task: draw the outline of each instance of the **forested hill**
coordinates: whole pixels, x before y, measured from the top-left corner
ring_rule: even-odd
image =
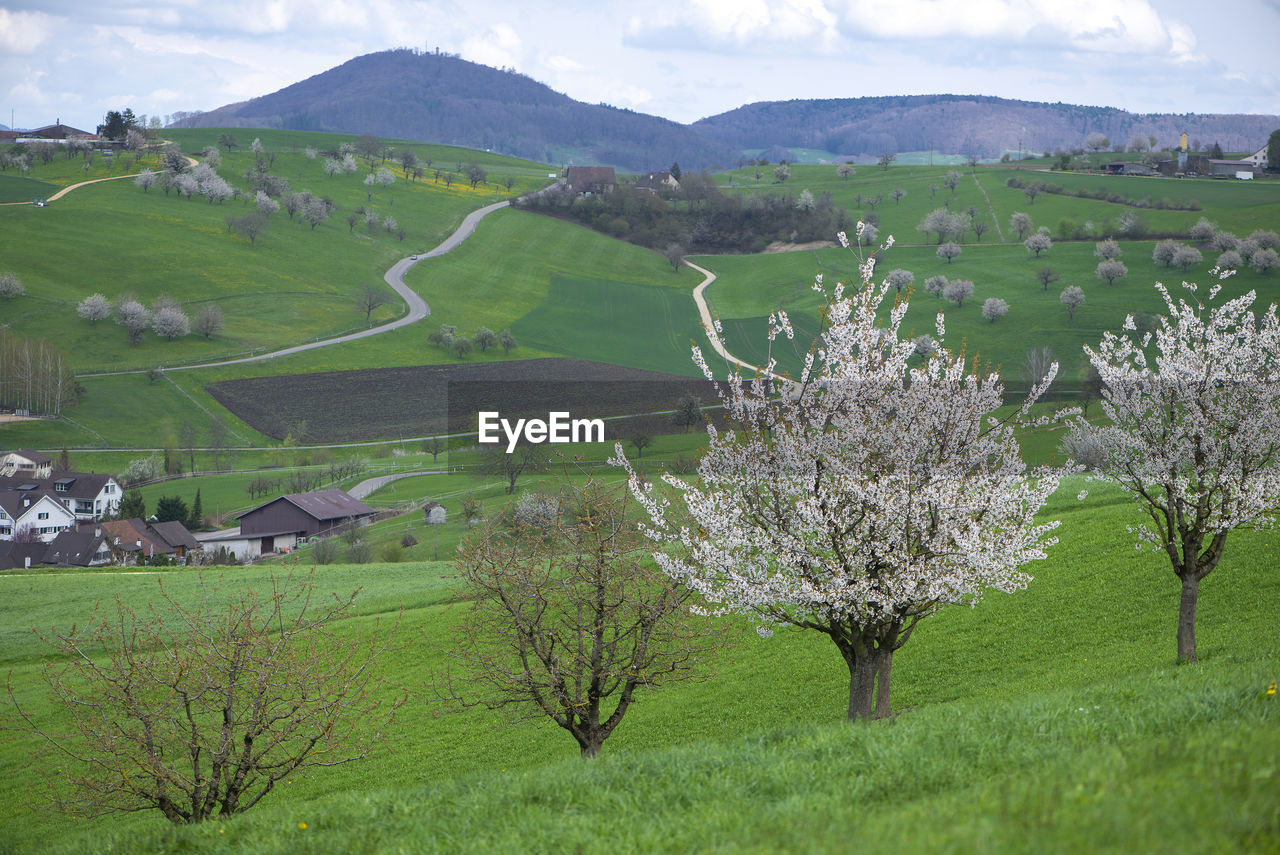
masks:
[[[187,127],[259,127],[356,133],[450,144],[491,151],[556,165],[601,163],[635,171],[666,168],[675,160],[687,169],[731,165],[739,155],[737,149],[699,135],[689,127],[660,118],[601,105],[582,104],[523,75],[469,62],[453,56],[400,49],[365,55],[276,92],[191,117],[180,123]]]
[[[926,150],[991,157],[1019,148],[1034,152],[1082,146],[1088,134],[1103,133],[1115,145],[1127,145],[1135,135],[1156,137],[1158,147],[1175,146],[1182,131],[1207,148],[1217,141],[1225,151],[1253,152],[1265,145],[1271,132],[1280,127],[1280,115],[1137,114],[1113,108],[1021,101],[982,96],[925,95],[753,103],[694,123],[692,128],[725,144],[742,149],[767,149],[773,146],[820,149],[843,155],[869,155]]]

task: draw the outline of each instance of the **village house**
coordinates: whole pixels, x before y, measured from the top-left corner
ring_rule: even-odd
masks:
[[[110,537],[100,525],[79,528],[62,532],[56,536],[46,549],[40,563],[47,565],[74,567],[100,566],[110,564],[113,558],[110,543]]]
[[[127,565],[142,564],[158,555],[165,556],[184,564],[203,547],[181,522],[174,521],[149,523],[138,518],[102,522],[100,527],[109,539],[108,545],[118,563]]]
[[[612,193],[616,188],[615,170],[611,167],[578,167],[572,166],[567,168],[566,175],[566,183],[570,191],[577,195]]]
[[[40,452],[29,449],[21,449],[0,454],[0,476],[12,478],[47,478],[51,475],[52,458]]]
[[[73,527],[76,521],[74,514],[50,493],[31,485],[27,490],[22,487],[0,493],[0,540],[9,540],[31,538],[46,543],[52,540],[61,532]]]

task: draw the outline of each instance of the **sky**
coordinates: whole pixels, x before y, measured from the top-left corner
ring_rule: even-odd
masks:
[[[495,67],[511,68],[583,102],[610,104],[686,123],[757,101],[935,93],[966,94],[1115,107],[1137,112],[1280,113],[1280,0],[943,0],[561,0],[557,3],[474,0],[0,0],[0,124],[30,129],[58,121],[92,131],[112,109],[165,118],[179,111],[208,110],[277,90],[364,54],[396,47],[443,51]]]

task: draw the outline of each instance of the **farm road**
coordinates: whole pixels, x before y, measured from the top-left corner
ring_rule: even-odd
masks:
[[[427,302],[403,282],[403,274],[413,266],[423,260],[443,255],[453,249],[474,232],[481,219],[493,212],[509,205],[509,201],[501,201],[473,211],[467,215],[457,229],[437,247],[422,255],[403,259],[397,262],[384,275],[384,279],[408,304],[409,310],[407,314],[396,320],[370,329],[253,356],[229,360],[171,367],[164,370],[174,371],[223,366],[263,361],[384,333],[418,322],[431,314]]]
[[[446,470],[437,469],[398,473],[365,479],[347,490],[350,495],[358,500],[362,500],[386,485],[400,479],[427,474],[445,474]]]

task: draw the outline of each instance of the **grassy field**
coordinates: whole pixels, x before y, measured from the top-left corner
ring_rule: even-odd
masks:
[[[466,613],[451,601],[448,564],[426,562],[318,568],[321,589],[347,590],[362,583],[362,621],[405,607],[401,635],[411,643],[384,661],[387,676],[414,691],[391,750],[363,764],[298,778],[244,817],[179,830],[145,814],[66,824],[28,804],[30,740],[15,734],[0,749],[0,833],[5,851],[287,852],[482,851],[779,851],[846,851],[851,839],[873,849],[907,847],[952,852],[1268,852],[1280,845],[1279,696],[1266,696],[1266,685],[1280,676],[1276,627],[1280,598],[1272,532],[1233,534],[1222,564],[1201,586],[1199,665],[1173,667],[1177,586],[1162,556],[1135,551],[1124,526],[1139,519],[1136,508],[1114,489],[1094,487],[1082,503],[1076,478],[1057,493],[1045,515],[1064,520],[1049,559],[1029,568],[1036,578],[1025,592],[992,596],[974,609],[953,608],[925,621],[895,659],[895,719],[866,726],[842,722],[848,675],[830,643],[809,634],[782,632],[765,642],[743,621],[705,683],[670,686],[641,698],[595,762],[582,764],[570,737],[541,722],[518,724],[491,714],[448,712],[432,701],[427,681],[446,659],[448,628]],[[65,575],[0,579],[0,646],[19,700],[52,715],[34,679],[39,648],[27,628],[82,620],[98,600],[117,595],[141,605],[155,592],[150,576]],[[185,571],[164,574],[168,588],[183,597],[195,595],[194,576]],[[230,570],[225,584],[262,579],[265,569]]]

